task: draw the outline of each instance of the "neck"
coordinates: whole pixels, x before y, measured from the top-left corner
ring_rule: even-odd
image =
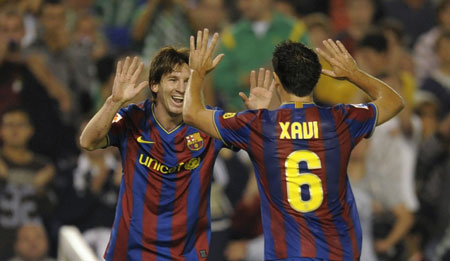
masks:
[[[164,107],[164,106],[159,103],[156,103],[154,107],[154,114],[157,120],[162,126],[165,130],[169,131],[173,129],[179,125],[183,120],[182,114],[173,114],[167,111]]]
[[[3,155],[10,160],[17,163],[24,162],[28,162],[31,158],[31,154],[29,150],[25,147],[8,146],[7,145],[3,146],[2,151]]]
[[[310,95],[300,97],[293,94],[287,93],[280,95],[281,101],[283,103],[296,102],[309,103],[313,102],[313,99],[312,94]]]

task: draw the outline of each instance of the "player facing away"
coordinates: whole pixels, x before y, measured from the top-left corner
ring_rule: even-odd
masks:
[[[206,110],[200,100],[201,86],[206,70],[210,65],[214,45],[207,46],[208,30],[198,31],[196,43],[192,36],[190,42],[190,61],[191,75],[186,92],[183,110],[184,121],[216,138],[220,138],[224,143],[246,150],[250,155],[258,181],[265,242],[265,260],[358,260],[360,256],[362,237],[356,206],[347,175],[347,165],[351,151],[362,138],[368,138],[376,126],[390,119],[403,108],[403,99],[386,84],[360,70],[352,57],[340,42],[324,41],[327,51],[317,50],[332,66],[332,70],[322,70],[316,53],[300,43],[284,42],[278,45],[273,54],[274,77],[276,82],[275,89],[283,104],[276,110],[249,110],[237,113],[226,113],[220,110]],[[367,104],[351,105],[343,104],[328,108],[320,107],[313,103],[312,92],[321,72],[332,77],[345,78],[356,85],[370,96],[372,102]]]
[[[213,138],[193,127],[187,125],[183,122],[182,113],[185,90],[190,73],[188,65],[189,51],[167,47],[160,50],[152,61],[149,74],[149,82],[136,83],[143,66],[136,57],[132,60],[128,57],[123,61],[118,62],[112,93],[103,106],[88,123],[80,137],[80,144],[84,149],[91,150],[112,146],[118,147],[122,158],[123,173],[118,202],[111,237],[105,255],[106,260],[207,260],[210,237],[210,188],[213,165],[218,152],[224,146],[221,141]],[[252,73],[251,97],[245,100],[248,108],[262,108],[268,106],[273,88],[268,83],[260,81],[256,84],[256,72]],[[153,97],[138,105],[131,104],[125,108],[121,108],[149,84]],[[210,70],[216,66],[222,57],[218,57],[211,65]],[[260,70],[259,74],[264,74],[264,70]],[[257,95],[252,95],[256,91]]]

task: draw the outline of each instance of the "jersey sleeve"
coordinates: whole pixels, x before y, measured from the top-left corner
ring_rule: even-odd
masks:
[[[127,111],[128,112],[130,107],[126,107],[128,108],[122,108],[118,111],[114,117],[111,127],[107,135],[108,143],[107,147],[108,146],[113,146],[120,147],[121,142],[124,138],[126,136],[128,117]]]
[[[376,105],[372,103],[366,104],[351,104],[339,105],[338,107],[342,112],[344,117],[344,121],[347,125],[349,129],[352,140],[359,140],[362,138],[369,138],[372,134],[375,128],[377,122],[378,112]]]
[[[246,150],[250,140],[250,134],[253,128],[257,126],[258,111],[254,111],[250,110],[242,112],[236,113],[227,113],[222,110],[214,110],[214,123],[217,131],[221,139],[227,147],[232,147]]]

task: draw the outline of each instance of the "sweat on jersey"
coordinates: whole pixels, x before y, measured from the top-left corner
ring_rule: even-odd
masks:
[[[225,143],[247,151],[252,161],[257,178],[260,197],[265,244],[265,260],[291,259],[303,257],[318,258],[329,260],[356,260],[360,257],[362,238],[360,224],[355,202],[347,175],[347,166],[351,151],[362,138],[370,136],[376,124],[377,110],[375,104],[346,105],[342,104],[327,109],[311,104],[297,102],[284,104],[276,110],[250,110],[238,113],[226,113],[220,110],[215,111],[214,120],[218,132]]]

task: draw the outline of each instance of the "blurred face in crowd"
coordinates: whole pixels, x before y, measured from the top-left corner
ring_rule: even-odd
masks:
[[[375,9],[374,5],[372,1],[373,0],[347,0],[346,5],[346,7],[347,15],[351,24],[358,26],[367,26],[371,24],[374,15]]]
[[[44,230],[42,226],[36,225],[25,225],[19,229],[16,242],[15,247],[16,254],[24,260],[38,260],[46,256],[48,249],[48,243],[46,235]]]
[[[357,54],[355,56],[358,63],[364,71],[365,70],[372,75],[376,75],[381,73],[385,70],[388,58],[385,52],[379,52],[371,48],[366,47],[362,47],[357,50]]]
[[[7,43],[12,42],[19,44],[23,38],[25,33],[24,30],[22,17],[18,15],[1,15],[0,18],[0,31],[1,37],[7,41]]]
[[[187,64],[179,65],[170,73],[167,73],[163,75],[159,84],[151,85],[151,91],[157,93],[156,100],[156,104],[159,106],[163,106],[169,115],[173,116],[177,116],[181,115],[183,108],[184,96],[187,84],[190,74],[189,66]]]
[[[440,64],[450,65],[450,38],[446,37],[440,39],[436,46],[436,51],[439,58]]]
[[[443,27],[446,30],[450,30],[450,1],[448,4],[444,5],[443,9],[439,10],[438,17],[440,23]]]
[[[19,111],[14,111],[3,114],[0,130],[1,137],[5,146],[15,147],[19,148],[26,147],[29,140],[33,134],[33,128],[30,123],[30,121],[27,114],[23,112]]]
[[[238,8],[243,16],[248,19],[252,21],[256,21],[261,20],[263,16],[266,12],[270,12],[270,11],[272,7],[272,0],[238,0]]]
[[[195,19],[198,19],[198,28],[206,28],[215,29],[219,30],[221,24],[225,18],[225,14],[223,0],[202,0],[199,4],[197,10],[198,14]]]
[[[66,19],[64,6],[61,4],[45,4],[43,7],[41,17],[41,21],[44,28],[47,33],[57,33],[61,32],[64,28],[66,23]]]
[[[76,39],[80,42],[90,42],[94,41],[95,38],[97,33],[97,22],[94,17],[87,15],[81,17],[80,18],[77,22],[75,33]]]

